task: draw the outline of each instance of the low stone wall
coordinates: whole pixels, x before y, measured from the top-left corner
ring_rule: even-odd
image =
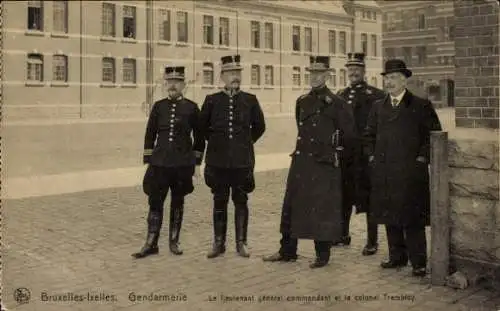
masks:
[[[479,139],[450,139],[449,148],[451,223],[451,250],[452,266],[466,273],[473,282],[476,277],[493,277],[498,280],[500,264],[500,213],[499,190],[499,146],[498,137],[484,140]]]

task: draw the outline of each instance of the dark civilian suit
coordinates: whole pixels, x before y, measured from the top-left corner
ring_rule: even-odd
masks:
[[[430,200],[428,163],[430,156],[430,132],[441,130],[441,124],[431,102],[427,100],[416,96],[407,90],[398,106],[393,106],[389,95],[376,103],[370,113],[365,134],[366,140],[366,153],[374,157],[372,162],[370,208],[373,218],[377,223],[386,225],[389,248],[389,261],[382,264],[384,268],[389,268],[406,265],[409,258],[414,269],[421,270],[425,267],[427,262],[425,228],[430,222]],[[424,162],[418,161],[417,158],[424,159]]]

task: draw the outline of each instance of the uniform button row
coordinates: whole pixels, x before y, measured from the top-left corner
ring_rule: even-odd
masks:
[[[301,140],[302,139],[299,135],[297,138],[297,140]],[[310,138],[311,143],[313,140],[314,142],[314,138]]]
[[[301,154],[300,150],[297,150],[295,153],[296,155],[300,155]],[[312,156],[313,154],[312,153],[308,153],[308,156]]]

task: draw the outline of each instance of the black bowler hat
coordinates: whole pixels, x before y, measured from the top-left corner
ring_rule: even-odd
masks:
[[[328,56],[310,56],[310,67],[305,68],[308,71],[329,71],[330,69],[330,57]]]
[[[168,67],[168,65],[165,69],[165,79],[168,80],[184,80],[185,78],[185,67],[181,66],[173,67]]]
[[[236,70],[241,70],[243,69],[241,65],[240,64],[240,59],[241,59],[240,55],[232,55],[228,56],[225,56],[221,58],[221,71]]]
[[[405,62],[399,59],[389,59],[391,60],[387,60],[385,64],[385,71],[380,74],[384,76],[391,73],[399,72],[403,74],[408,78],[412,76],[412,71],[408,69],[407,68]]]
[[[346,64],[345,63],[345,67],[354,66],[358,66],[365,67],[365,61],[364,63],[365,54],[363,53],[348,53],[348,60]]]

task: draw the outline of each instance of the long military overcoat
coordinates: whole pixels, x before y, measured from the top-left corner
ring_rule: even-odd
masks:
[[[364,131],[366,127],[369,114],[372,107],[375,102],[384,98],[385,92],[375,87],[369,85],[363,81],[354,85],[351,85],[346,88],[339,91],[338,95],[342,96],[347,102],[352,107],[356,126],[356,132],[361,144]],[[363,148],[358,148],[357,161],[354,168],[350,170],[350,174],[344,177],[344,184],[346,200],[350,201],[350,205],[356,205],[356,213],[360,213],[367,212],[369,208],[370,182],[370,169],[368,163],[368,159],[367,155],[363,153]]]
[[[291,221],[290,232],[292,236],[298,238],[328,241],[341,236],[342,209],[342,167],[352,157],[355,132],[352,112],[343,99],[339,96],[333,94],[328,88],[324,87],[299,98],[296,103],[296,118],[298,129],[298,136],[295,150],[292,154],[292,161],[288,176],[284,204],[288,204],[291,215]],[[340,136],[339,145],[344,147],[342,154],[338,154],[339,165],[336,167],[336,151],[332,139],[338,129]]]
[[[430,225],[430,198],[428,162],[430,158],[430,131],[441,130],[441,125],[437,115],[430,101],[418,97],[407,91],[401,102],[394,108],[388,95],[382,100],[376,103],[370,113],[367,127],[365,132],[367,153],[374,156],[372,163],[370,209],[376,223],[401,226],[416,225]],[[417,160],[418,156],[425,160],[425,164]]]

